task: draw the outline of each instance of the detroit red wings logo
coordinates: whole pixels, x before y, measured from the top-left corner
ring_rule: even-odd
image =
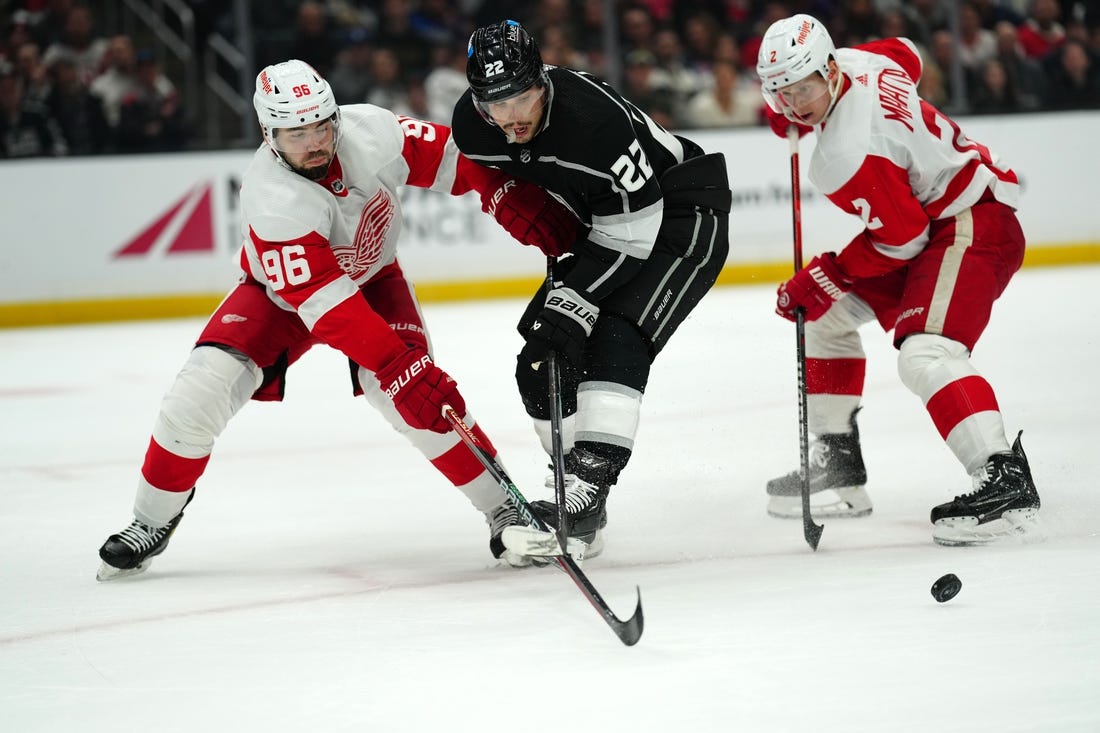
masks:
[[[333,251],[341,268],[354,280],[367,272],[380,258],[384,250],[387,234],[395,212],[395,204],[381,187],[376,194],[364,205],[352,246],[342,245],[333,246]]]

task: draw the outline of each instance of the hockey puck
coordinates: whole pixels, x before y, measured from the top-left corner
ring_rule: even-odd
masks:
[[[939,578],[931,587],[931,593],[937,602],[942,603],[949,601],[957,595],[961,589],[962,585],[961,580],[954,574],[949,573]]]

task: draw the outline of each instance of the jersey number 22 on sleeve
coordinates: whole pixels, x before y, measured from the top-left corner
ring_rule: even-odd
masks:
[[[644,153],[638,140],[634,140],[630,145],[627,153],[622,154],[611,167],[612,174],[614,173],[625,190],[631,192],[639,190],[652,175],[653,171]]]

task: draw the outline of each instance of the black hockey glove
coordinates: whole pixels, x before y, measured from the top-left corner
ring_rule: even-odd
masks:
[[[537,369],[552,351],[578,367],[582,364],[586,339],[590,335],[600,309],[569,288],[561,287],[549,291],[545,304],[526,336],[526,343],[520,353],[520,358],[530,364],[533,369]]]

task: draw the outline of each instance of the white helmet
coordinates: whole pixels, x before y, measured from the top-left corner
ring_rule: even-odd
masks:
[[[829,84],[829,90],[834,104],[840,85],[840,79],[830,80],[829,60],[835,57],[835,46],[824,24],[810,15],[797,14],[773,23],[764,34],[758,54],[757,73],[761,82],[763,96],[773,109],[790,117],[789,110],[776,95],[777,90],[804,79],[817,71]]]
[[[273,133],[275,129],[299,127],[330,118],[338,125],[339,109],[329,84],[311,66],[300,60],[293,59],[265,67],[257,76],[253,101],[265,140],[276,150]]]

